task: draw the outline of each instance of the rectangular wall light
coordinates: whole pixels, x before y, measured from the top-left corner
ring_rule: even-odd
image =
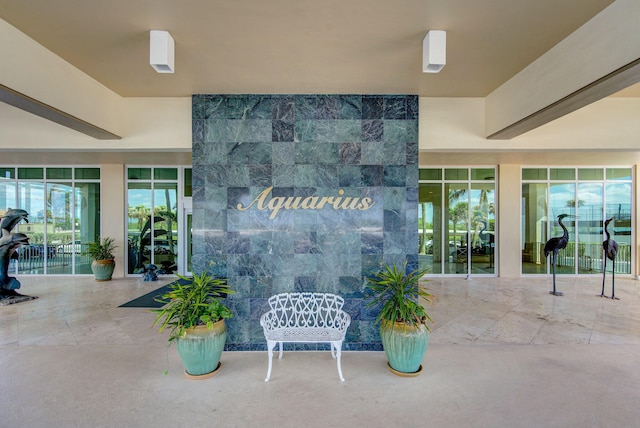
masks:
[[[446,31],[440,30],[432,30],[428,32],[423,41],[423,73],[439,73],[446,64]]]
[[[169,32],[160,30],[150,30],[150,65],[159,73],[174,73],[174,55],[175,45],[172,37]]]

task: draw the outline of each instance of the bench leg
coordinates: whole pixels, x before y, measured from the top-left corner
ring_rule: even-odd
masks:
[[[331,342],[332,357],[336,358],[337,360],[337,365],[339,377],[342,382],[346,381],[345,380],[342,373],[341,364],[341,353],[342,341],[337,341],[339,342]],[[335,349],[335,357],[334,354],[334,347]]]
[[[279,348],[279,357],[277,358],[282,359],[283,355],[283,342],[278,342]]]
[[[265,382],[269,381],[272,369],[273,350],[277,342],[268,340],[267,342],[268,352],[268,370],[266,378],[265,377]],[[281,344],[280,342],[280,346],[282,346]]]

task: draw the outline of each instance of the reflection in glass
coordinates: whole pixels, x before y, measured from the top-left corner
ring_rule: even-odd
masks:
[[[72,247],[74,252],[75,270],[76,274],[92,274],[90,256],[84,254],[88,249],[89,244],[98,240],[101,238],[100,227],[101,212],[100,211],[100,183],[77,183],[75,189],[75,211],[74,244]]]
[[[153,254],[153,263],[168,274],[177,271],[178,239],[177,195],[177,183],[156,183],[154,190],[154,213]]]
[[[18,198],[17,203],[19,208],[26,210],[29,214],[29,223],[20,223],[12,230],[15,232],[23,233],[29,237],[29,245],[20,247],[17,252],[19,259],[18,273],[40,274],[44,274],[44,253],[40,248],[44,242],[45,218],[45,200],[44,183],[38,182],[21,182],[18,186]]]
[[[586,183],[578,183],[578,193],[577,206],[578,214],[577,225],[578,259],[578,274],[593,274],[601,271],[602,247],[603,186],[602,182],[596,183],[584,182]]]
[[[430,274],[442,274],[442,268],[443,251],[442,240],[442,183],[421,183],[419,187],[418,223],[419,227],[419,259],[421,268],[428,268]]]
[[[575,189],[576,185],[573,183],[551,183],[549,189],[549,218],[550,230],[549,237],[555,237],[562,236],[563,231],[558,222],[558,216],[561,214],[568,214],[575,217],[576,195]],[[575,274],[575,252],[576,234],[575,228],[576,222],[574,217],[568,217],[563,220],[564,226],[568,229],[569,235],[569,241],[565,249],[560,250],[556,262],[556,274]]]
[[[445,187],[446,203],[444,212],[445,216],[445,223],[448,229],[448,248],[446,248],[444,270],[445,274],[468,274],[468,253],[467,251],[469,238],[468,225],[469,206],[468,199],[467,183],[446,183]]]
[[[72,187],[70,183],[47,183],[47,239],[48,245],[55,250],[48,252],[46,260],[47,266],[47,273],[68,274],[73,274],[73,255],[74,249],[73,242],[73,230],[74,220],[72,212]]]
[[[472,183],[471,187],[470,196],[471,208],[470,213],[471,217],[470,226],[470,241],[469,250],[471,262],[471,273],[482,274],[495,274],[495,210],[494,197],[495,195],[493,183]]]
[[[522,273],[527,274],[543,274],[547,273],[547,261],[544,255],[543,249],[545,244],[548,239],[546,223],[547,217],[547,184],[531,184],[524,183],[522,186],[522,218],[521,222],[522,232]]]
[[[631,274],[632,247],[631,243],[632,225],[631,207],[632,195],[632,183],[626,183],[612,182],[606,184],[606,206],[605,219],[615,218],[610,224],[608,230],[612,237],[618,244],[618,251],[616,259],[616,273]],[[607,263],[607,268],[609,272],[612,268],[612,263]]]
[[[152,220],[151,191],[151,183],[142,183],[130,182],[128,185],[128,217],[127,224],[128,246],[128,272],[129,274],[142,272],[146,264],[151,262],[150,250],[152,229],[151,224]]]
[[[578,173],[578,181],[561,183],[550,183],[549,188],[549,209],[546,208],[546,184],[523,183],[522,188],[523,215],[522,224],[523,251],[522,256],[522,273],[549,273],[550,269],[541,264],[546,261],[540,254],[539,249],[548,238],[540,236],[546,228],[539,224],[546,220],[545,213],[549,213],[549,237],[560,236],[562,231],[557,222],[557,216],[563,213],[573,215],[577,212],[577,218],[567,218],[563,221],[569,232],[570,241],[566,248],[559,253],[557,273],[586,275],[602,273],[603,259],[604,221],[609,218],[615,219],[609,226],[609,231],[619,246],[616,262],[616,273],[631,274],[632,249],[631,240],[632,233],[631,224],[632,183],[630,181],[630,168],[606,168],[606,181],[603,168],[579,168]],[[570,169],[553,169],[556,178],[562,175],[569,176]],[[612,263],[607,263],[607,270],[612,270]]]

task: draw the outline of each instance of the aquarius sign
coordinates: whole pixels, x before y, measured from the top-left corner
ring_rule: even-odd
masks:
[[[326,208],[330,208],[336,210],[367,210],[373,207],[375,203],[371,198],[367,197],[360,198],[356,197],[345,197],[343,188],[338,190],[338,196],[311,196],[303,197],[299,196],[283,197],[271,197],[272,187],[268,187],[261,192],[252,202],[245,206],[239,202],[236,207],[239,210],[244,211],[255,205],[259,211],[270,210],[271,212],[269,219],[274,219],[281,210],[320,210]]]

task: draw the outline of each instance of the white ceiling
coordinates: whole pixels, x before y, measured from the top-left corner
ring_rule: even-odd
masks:
[[[125,97],[186,96],[196,93],[406,93],[438,97],[481,97],[487,95],[610,4],[612,0],[228,0],[111,0],[107,1],[49,0],[0,0],[0,17],[112,90]],[[169,30],[174,37],[176,46],[176,74],[157,74],[149,65],[149,33],[151,29]],[[429,29],[447,30],[447,64],[440,74],[424,74],[421,70],[423,37]],[[636,92],[629,90],[624,95],[637,96]]]

